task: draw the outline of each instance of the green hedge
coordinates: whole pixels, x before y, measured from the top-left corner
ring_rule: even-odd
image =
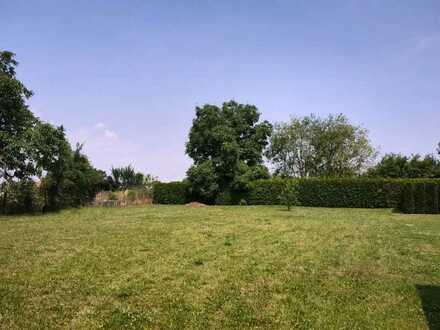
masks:
[[[371,179],[357,178],[351,179],[347,178],[339,179],[320,179],[302,179],[298,180],[298,201],[300,205],[307,206],[334,207],[357,208],[379,208],[396,207],[400,201],[401,181],[378,179]]]
[[[188,185],[184,182],[179,182],[161,183],[159,182],[154,184],[153,189],[153,203],[158,204],[184,204],[187,202],[188,190]]]
[[[282,204],[282,196],[288,181],[292,182],[291,189],[295,196],[294,205],[320,207],[361,208],[394,208],[406,213],[439,213],[440,180],[432,179],[393,179],[351,178],[328,178],[292,179],[273,178],[262,180],[258,180],[251,183],[247,194],[241,202],[251,205],[277,205]],[[187,182],[172,182],[170,183],[155,183],[153,190],[153,202],[159,204],[183,204],[191,199]],[[238,204],[234,202],[225,194],[224,198],[216,200],[220,204]]]
[[[368,208],[380,208],[395,207],[399,204],[402,184],[402,180],[368,179],[358,178],[352,179],[348,178],[338,179],[309,178],[311,179],[294,179],[292,181],[296,189],[297,200],[295,204],[305,206],[329,207]],[[282,203],[280,197],[286,184],[286,179],[274,178],[272,179],[255,181],[252,185],[247,199],[249,204],[274,205]]]
[[[312,178],[308,179],[296,179],[292,181],[296,190],[296,205],[320,207],[365,208],[395,208],[407,213],[439,213],[440,180],[432,179],[398,179],[344,178]],[[249,204],[272,205],[281,204],[281,195],[287,181],[278,177],[266,180],[259,180],[252,183],[247,199]]]
[[[399,210],[405,213],[416,213],[420,214],[424,213],[431,214],[437,214],[440,212],[439,207],[440,180],[433,179],[429,180],[418,179],[405,182],[403,190],[402,188],[401,202],[399,206]]]
[[[285,180],[278,178],[274,178],[270,179],[264,179],[255,181],[250,184],[250,190],[246,199],[248,204],[253,205],[276,205],[281,203],[280,197],[285,186]]]

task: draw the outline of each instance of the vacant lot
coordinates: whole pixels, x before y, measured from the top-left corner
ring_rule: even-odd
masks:
[[[0,217],[0,329],[65,328],[79,329],[198,328],[322,329],[326,328],[363,329],[438,329],[440,325],[440,216],[395,214],[389,210],[294,208],[290,213],[281,207],[216,207],[189,209],[182,206],[147,206],[118,209],[87,208],[43,216],[17,217]]]

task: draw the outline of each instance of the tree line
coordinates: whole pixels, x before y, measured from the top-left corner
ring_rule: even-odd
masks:
[[[372,145],[365,128],[353,125],[344,114],[330,115],[324,118],[313,115],[291,118],[289,122],[273,124],[260,120],[260,113],[256,106],[229,101],[219,106],[209,104],[195,108],[195,115],[186,145],[186,152],[193,160],[193,164],[188,170],[186,180],[193,198],[210,203],[227,203],[248,189],[251,182],[273,176],[307,178],[312,177],[351,177],[362,176],[400,178],[431,178],[440,177],[440,162],[437,155],[432,154],[424,156],[414,155],[387,154],[375,165],[377,152]],[[18,64],[13,53],[8,51],[0,51],[0,207],[3,212],[31,211],[40,208],[46,210],[56,210],[67,207],[76,207],[90,203],[98,191],[125,189],[130,187],[150,185],[157,179],[152,176],[136,172],[132,166],[113,168],[109,175],[93,166],[82,150],[82,143],[72,147],[67,140],[63,126],[57,127],[40,119],[32,113],[26,102],[34,93],[16,78],[16,69]]]

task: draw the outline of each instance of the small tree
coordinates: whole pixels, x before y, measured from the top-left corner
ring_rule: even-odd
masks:
[[[288,180],[281,193],[281,200],[282,204],[286,205],[288,210],[289,212],[292,206],[297,204],[297,189],[295,184],[292,180]]]

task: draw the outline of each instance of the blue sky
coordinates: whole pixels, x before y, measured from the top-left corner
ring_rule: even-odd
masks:
[[[95,165],[103,169],[131,163],[140,171],[157,175],[163,180],[182,179],[191,162],[183,151],[196,106],[208,103],[218,104],[229,99],[257,105],[263,118],[274,122],[312,113],[324,116],[330,113],[345,113],[353,123],[369,128],[372,143],[382,152],[432,153],[440,139],[440,1],[402,0],[289,1],[285,0],[257,1],[223,0],[187,1],[12,1],[0,0],[0,49],[14,50],[20,63],[19,76],[36,94],[30,101],[31,107],[42,119],[65,126],[70,140],[85,142],[85,150]]]

